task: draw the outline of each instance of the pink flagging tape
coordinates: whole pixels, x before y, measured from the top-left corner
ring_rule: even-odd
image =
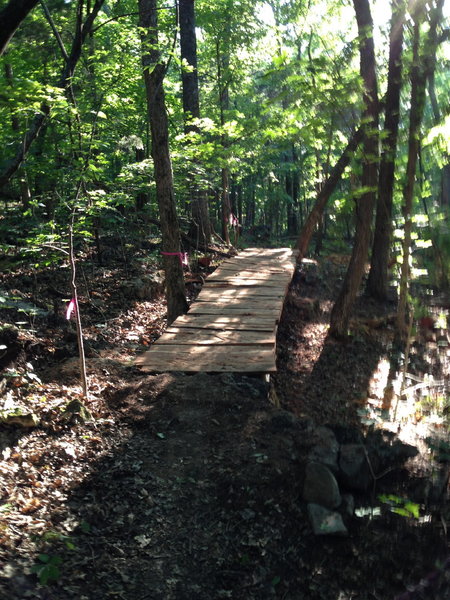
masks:
[[[183,252],[167,252],[161,251],[161,254],[165,256],[178,256],[180,261],[181,266],[188,266],[188,254]]]
[[[67,320],[71,320],[70,319],[73,313],[74,315],[76,311],[76,299],[74,298],[72,298],[68,304],[67,307],[65,316]]]

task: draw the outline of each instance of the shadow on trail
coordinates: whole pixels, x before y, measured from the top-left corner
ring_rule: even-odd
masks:
[[[344,342],[338,341],[327,335],[330,311],[340,284],[339,268],[343,277],[344,267],[315,264],[311,261],[302,265],[296,274],[290,288],[278,332],[278,380],[280,384],[283,404],[297,415],[306,414],[318,424],[348,422],[358,426],[360,421],[357,412],[367,398],[370,382],[385,352],[381,343],[363,336],[354,335]]]
[[[261,381],[246,376],[174,375],[148,376],[122,390],[110,393],[109,406],[123,426],[120,441],[111,453],[89,466],[92,472],[68,494],[67,500],[53,516],[53,527],[66,528],[68,538],[56,537],[39,549],[58,564],[61,574],[52,585],[36,587],[34,576],[23,576],[23,565],[16,565],[16,575],[8,580],[7,600],[31,598],[43,600],[109,600],[209,600],[217,598],[307,600],[377,599],[391,597],[392,590],[402,590],[401,581],[414,575],[422,542],[429,546],[436,530],[427,525],[408,524],[395,514],[382,523],[365,519],[349,519],[349,538],[325,539],[312,535],[301,498],[305,464],[311,447],[310,419],[299,419],[267,403],[267,386]]]
[[[351,516],[347,521],[349,537],[335,538],[316,536],[312,533],[302,495],[305,468],[314,438],[311,416],[319,422],[340,422],[366,387],[380,352],[376,347],[370,354],[358,339],[345,347],[327,341],[316,361],[309,355],[308,369],[298,372],[308,335],[306,318],[297,329],[282,321],[279,334],[285,336],[280,351],[281,371],[276,381],[288,391],[296,413],[309,415],[297,418],[287,411],[274,408],[267,400],[268,388],[262,381],[249,377],[198,374],[191,376],[177,374],[137,377],[133,384],[108,392],[107,401],[117,426],[114,430],[118,437],[108,454],[89,464],[78,464],[88,475],[64,496],[48,527],[66,532],[68,537],[54,536],[38,548],[61,572],[49,586],[38,586],[34,575],[26,575],[26,565],[16,561],[7,581],[0,580],[8,600],[213,600],[230,597],[234,600],[388,600],[433,569],[436,556],[444,556],[446,547],[444,531],[434,523],[410,519],[388,512],[379,518]],[[342,406],[337,415],[334,406]]]

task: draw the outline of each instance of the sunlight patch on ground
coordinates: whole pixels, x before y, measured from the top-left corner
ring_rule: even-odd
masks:
[[[381,358],[369,384],[367,404],[358,411],[362,421],[365,425],[385,429],[397,434],[401,441],[413,445],[418,445],[425,440],[433,440],[447,447],[450,443],[450,388],[446,379],[435,379],[431,374],[420,377],[408,373],[396,372],[393,377],[390,373],[390,362],[385,358]]]

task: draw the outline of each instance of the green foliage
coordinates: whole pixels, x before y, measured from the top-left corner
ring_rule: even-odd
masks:
[[[31,567],[31,572],[36,574],[39,580],[40,584],[45,586],[51,583],[57,582],[60,577],[61,573],[59,568],[62,562],[62,558],[58,556],[51,556],[43,553],[38,555],[38,562]]]
[[[61,556],[57,554],[40,553],[37,557],[37,562],[31,567],[31,572],[37,575],[40,584],[45,586],[57,582],[61,575],[61,567],[63,560]],[[76,550],[76,545],[71,537],[57,531],[48,531],[38,538],[41,543],[48,544],[53,544],[58,543],[63,545],[67,550],[72,551]]]
[[[377,496],[381,503],[387,504],[391,511],[392,512],[401,516],[418,519],[420,515],[420,505],[411,501],[392,494],[384,494]]]
[[[211,209],[218,214],[222,167],[230,170],[233,208],[249,224],[271,222],[277,236],[286,230],[288,210],[303,219],[360,117],[362,97],[358,48],[353,8],[335,0],[298,1],[198,0],[196,6],[201,115],[196,132],[184,133],[180,73],[183,68],[176,42],[175,5],[160,6],[159,17],[163,61],[169,66],[164,82],[170,127],[170,143],[179,213],[189,214],[192,183],[210,191]],[[121,236],[127,224],[145,216],[158,217],[141,62],[141,43],[136,14],[136,3],[129,0],[107,2],[95,21],[92,36],[88,36],[72,80],[73,97],[58,85],[65,62],[41,8],[37,7],[17,31],[5,55],[0,58],[0,121],[0,172],[7,167],[34,118],[46,103],[51,115],[9,187],[3,190],[5,206],[0,222],[0,243],[10,254],[27,247],[27,259],[42,267],[62,262],[64,257],[48,245],[65,248],[68,219],[77,196],[75,228],[78,243],[90,244],[99,231]],[[448,119],[443,101],[448,94],[448,52],[440,45],[435,80],[436,96],[442,105],[438,116],[427,106],[423,131],[421,189],[414,208],[423,212],[423,202],[428,204],[429,226],[437,234],[427,236],[440,251],[440,261],[424,248],[420,257],[433,276],[441,284],[448,280],[448,208],[440,210],[443,170],[448,164]],[[356,159],[334,194],[327,224],[330,237],[340,239],[353,235],[353,198],[365,191],[358,188],[358,168]],[[48,1],[49,10],[66,48],[70,52],[76,24],[77,2]],[[408,99],[406,89],[401,108],[401,125],[394,213],[401,226],[401,193],[405,166]],[[386,30],[377,38],[381,89],[387,69]],[[410,37],[406,35],[406,70],[411,62]],[[226,87],[229,98],[226,108],[218,101]],[[297,180],[295,193],[289,189],[289,177]],[[138,208],[137,198],[145,198],[145,209]],[[447,212],[443,222],[437,218],[440,212]],[[24,189],[28,187],[31,198],[24,197]],[[238,189],[240,208],[236,206]]]
[[[439,462],[450,462],[450,443],[445,440],[428,437],[425,440],[431,451],[435,454],[436,458]],[[447,411],[450,404],[450,397],[445,404],[446,404]]]

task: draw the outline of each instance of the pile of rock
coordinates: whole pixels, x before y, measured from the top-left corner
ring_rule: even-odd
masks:
[[[303,499],[306,503],[309,517],[315,535],[347,535],[348,532],[345,521],[353,516],[355,504],[353,494],[367,492],[381,473],[394,466],[399,465],[418,454],[417,448],[403,443],[387,432],[376,431],[363,438],[360,431],[350,428],[331,428],[322,426],[315,429],[316,440],[309,454],[303,487]]]

